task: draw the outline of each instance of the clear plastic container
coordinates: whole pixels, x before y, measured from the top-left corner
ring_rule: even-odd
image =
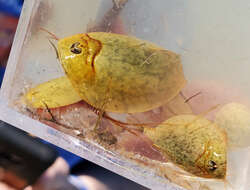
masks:
[[[153,189],[169,189],[213,190],[230,189],[247,190],[249,186],[248,178],[250,177],[249,165],[250,155],[249,144],[247,140],[242,144],[240,138],[228,137],[227,160],[227,175],[226,180],[209,179],[190,175],[171,162],[154,161],[151,156],[148,157],[134,152],[111,148],[87,136],[83,137],[79,130],[40,122],[38,117],[31,118],[30,114],[20,102],[21,97],[31,88],[46,81],[66,75],[65,74],[48,39],[49,34],[44,29],[55,34],[59,39],[79,33],[85,33],[93,30],[98,31],[121,33],[154,43],[164,48],[172,51],[180,55],[187,84],[181,91],[184,96],[184,103],[188,102],[193,114],[200,115],[220,124],[229,120],[230,114],[222,111],[222,106],[233,102],[240,107],[239,109],[229,107],[235,111],[231,115],[235,116],[234,125],[239,125],[239,129],[235,128],[237,135],[248,134],[250,125],[247,119],[249,103],[250,88],[249,81],[249,72],[250,29],[248,22],[250,4],[245,0],[239,1],[229,0],[200,2],[192,0],[188,1],[180,0],[176,1],[164,0],[153,1],[119,0],[94,0],[90,1],[82,0],[69,1],[65,0],[26,0],[23,9],[8,63],[7,69],[1,91],[0,107],[0,119],[1,119],[93,162],[147,187]],[[150,120],[151,115],[146,114],[134,114],[143,122],[151,122],[158,118],[157,113],[163,114],[157,108],[152,111],[154,119]],[[174,99],[171,104],[172,108],[180,114],[186,113],[186,108],[179,108],[183,103],[176,104]],[[123,121],[128,115],[111,114],[115,119]],[[210,108],[219,104],[217,108],[211,112]],[[245,125],[244,131],[240,125]],[[124,5],[119,7],[119,2]],[[243,120],[237,121],[242,116]],[[72,116],[72,120],[76,118]]]

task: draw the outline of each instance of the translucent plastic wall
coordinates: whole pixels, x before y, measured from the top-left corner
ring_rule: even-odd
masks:
[[[40,137],[147,187],[153,189],[173,189],[210,190],[232,189],[245,190],[249,188],[248,179],[250,175],[249,168],[250,122],[249,99],[250,91],[249,76],[250,28],[248,21],[250,14],[248,1],[244,0],[240,1],[228,0],[215,1],[175,0],[142,1],[136,0],[76,0],[72,1],[62,0],[26,0],[16,34],[1,92],[1,100],[0,118],[24,130]],[[170,78],[174,84],[170,87],[170,98],[163,103],[143,111],[115,113],[105,110],[105,106],[96,107],[82,97],[77,86],[72,87],[72,94],[79,95],[79,101],[71,104],[51,108],[45,103],[43,107],[34,108],[23,99],[31,89],[50,80],[62,77],[69,78],[56,55],[57,42],[56,38],[62,39],[69,36],[91,32],[104,32],[112,39],[112,33],[135,37],[140,40],[144,40],[138,47],[142,44],[152,43],[159,47],[159,52],[171,51],[170,55],[176,55],[186,81],[178,87],[181,74],[173,74],[177,68],[175,64],[168,66]],[[174,116],[192,115],[194,120],[187,121],[183,118],[180,123],[174,123],[176,130],[182,131],[178,125],[194,125],[198,131],[205,131],[208,137],[202,137],[202,132],[198,132],[195,136],[189,134],[173,131],[177,134],[176,147],[183,146],[179,138],[190,139],[194,137],[200,139],[201,144],[196,143],[194,149],[201,147],[197,157],[187,154],[182,163],[178,162],[179,155],[175,152],[170,155],[167,142],[163,140],[164,135],[159,138],[167,148],[163,148],[153,137],[146,135],[148,130],[155,130],[158,136],[158,125],[166,122]],[[220,169],[219,161],[209,159],[217,145],[225,151],[226,166],[224,177],[216,177],[209,173]],[[153,53],[145,58],[145,64],[153,64],[149,61],[157,54]],[[221,142],[213,145],[213,140],[217,135],[222,137]],[[200,120],[210,125],[216,125],[216,127],[207,128]],[[146,99],[150,102],[155,99],[149,95]],[[199,175],[190,170],[193,166],[195,172],[200,169]],[[170,133],[164,128],[161,133]],[[153,84],[149,83],[145,85],[145,89]],[[135,83],[139,80],[134,74]],[[110,61],[117,57],[108,57]],[[95,134],[96,129],[103,130]],[[193,143],[187,140],[183,143]],[[187,164],[190,158],[191,166]],[[167,86],[170,80],[166,80]],[[205,142],[202,140],[211,138]],[[110,82],[115,79],[111,77]],[[103,43],[102,47],[108,44]]]

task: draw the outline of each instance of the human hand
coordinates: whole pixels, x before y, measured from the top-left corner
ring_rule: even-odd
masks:
[[[26,190],[77,190],[73,185],[68,182],[69,167],[65,160],[61,158],[58,158],[51,167],[47,169],[44,173],[37,181],[33,186],[29,186],[24,189]],[[3,190],[18,190],[13,187],[12,187],[5,183],[1,182],[0,183],[0,189]],[[4,172],[0,172],[0,180],[2,176],[3,177]]]

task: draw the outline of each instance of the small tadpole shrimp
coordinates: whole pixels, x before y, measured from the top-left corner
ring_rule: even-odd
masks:
[[[154,145],[169,158],[172,162],[176,164],[185,170],[196,176],[204,178],[216,179],[220,179],[224,180],[226,176],[227,156],[227,140],[226,133],[214,123],[210,121],[203,117],[204,114],[198,115],[186,114],[188,115],[180,115],[174,116],[168,119],[164,122],[155,128],[144,128],[144,134],[153,141]]]

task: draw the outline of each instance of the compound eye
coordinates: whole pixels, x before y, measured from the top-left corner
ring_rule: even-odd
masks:
[[[82,48],[78,46],[81,44],[78,42],[75,43],[71,45],[73,46],[70,47],[70,51],[75,54],[80,54],[82,52]]]
[[[213,160],[209,160],[208,165],[209,170],[211,171],[215,171],[217,169],[217,165]]]

